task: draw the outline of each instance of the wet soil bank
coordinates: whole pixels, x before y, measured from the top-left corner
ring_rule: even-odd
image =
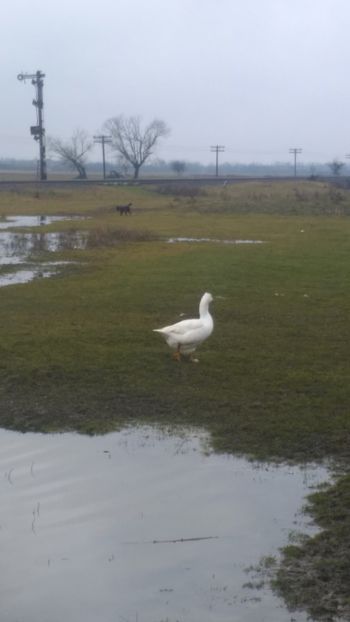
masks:
[[[350,474],[340,478],[335,485],[326,487],[318,492],[310,495],[308,504],[305,509],[323,530],[313,537],[304,537],[300,544],[290,545],[283,549],[283,556],[281,564],[273,580],[273,584],[277,592],[283,597],[290,608],[308,611],[312,619],[329,621],[334,620],[350,620],[350,615]]]

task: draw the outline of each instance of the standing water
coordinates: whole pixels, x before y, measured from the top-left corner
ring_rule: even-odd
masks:
[[[52,276],[58,268],[67,262],[56,262],[48,261],[44,263],[31,261],[32,253],[55,252],[65,249],[79,249],[84,248],[86,239],[80,231],[56,232],[43,232],[40,227],[44,225],[49,225],[59,221],[80,219],[80,217],[56,216],[13,216],[0,221],[0,287],[13,284],[28,282],[35,278]],[[39,228],[31,233],[14,232],[12,229],[28,227]]]
[[[327,479],[327,469],[259,465],[227,455],[207,455],[202,451],[204,435],[167,436],[147,427],[94,437],[71,434],[49,435],[0,431],[0,548],[0,602],[2,622],[161,622],[273,622],[306,621],[306,614],[288,612],[283,603],[266,586],[253,590],[247,586],[251,580],[247,567],[256,566],[263,556],[278,555],[278,548],[287,544],[290,530],[311,531],[299,513],[310,486]]]

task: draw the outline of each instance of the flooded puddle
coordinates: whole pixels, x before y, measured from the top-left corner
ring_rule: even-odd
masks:
[[[278,554],[278,549],[287,543],[290,530],[310,531],[299,511],[309,487],[327,479],[327,469],[258,466],[233,456],[203,454],[200,436],[164,436],[151,429],[145,428],[97,437],[86,437],[75,434],[47,435],[0,431],[0,539],[1,545],[0,570],[1,622],[37,622],[41,620],[76,622],[233,622],[290,622],[291,616],[297,622],[306,622],[306,614],[289,612],[266,586],[256,591],[243,586],[251,580],[246,567],[257,564],[262,556]]]
[[[183,243],[187,242],[196,243],[205,243],[212,242],[210,243],[231,244],[262,244],[266,242],[260,240],[238,239],[226,240],[211,238],[202,238],[180,237],[174,237],[168,239],[168,243]]]
[[[32,252],[56,252],[63,249],[77,249],[84,248],[85,240],[80,232],[73,231],[71,232],[35,233],[0,233],[0,265],[17,264],[24,263]]]
[[[46,263],[46,269],[39,268],[35,268],[28,270],[20,270],[13,273],[8,273],[4,275],[0,274],[0,287],[13,284],[26,283],[36,278],[46,278],[51,276],[56,272],[48,268]]]
[[[56,232],[43,232],[21,233],[12,231],[13,228],[38,227],[51,224],[59,221],[80,219],[80,217],[52,216],[13,216],[0,221],[0,266],[5,267],[0,276],[0,286],[27,282],[35,278],[52,276],[57,271],[58,267],[63,265],[67,262],[47,262],[43,264],[28,265],[32,253],[49,252],[57,252],[64,249],[80,249],[85,247],[86,238],[80,231]],[[15,266],[21,266],[21,269],[8,271],[5,270],[6,266]]]
[[[0,220],[0,229],[4,230],[9,229],[13,227],[34,227],[48,225],[57,222],[71,220],[81,220],[81,216],[49,216],[43,215],[25,216],[16,216],[6,217],[2,220]]]

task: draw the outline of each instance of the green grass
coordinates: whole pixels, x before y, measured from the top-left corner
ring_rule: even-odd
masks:
[[[283,560],[274,581],[275,588],[285,599],[290,608],[307,609],[314,620],[333,620],[336,612],[341,619],[348,620],[350,616],[349,578],[350,574],[350,475],[339,478],[336,484],[311,495],[309,499],[308,511],[322,528],[321,532],[314,537],[305,539],[302,545],[294,545],[286,547],[283,551]]]
[[[62,251],[58,258],[75,260],[59,277],[1,289],[0,322],[0,425],[21,430],[77,430],[88,433],[100,433],[126,425],[154,422],[159,425],[175,424],[204,427],[210,434],[215,451],[236,452],[267,460],[311,461],[328,458],[339,460],[348,468],[350,460],[350,362],[349,358],[350,266],[350,193],[313,181],[301,184],[266,182],[205,189],[198,197],[174,196],[139,187],[39,190],[39,196],[27,189],[0,194],[0,214],[72,214],[89,216],[88,220],[56,223],[45,230],[86,229],[89,241],[86,251]],[[175,363],[165,342],[152,329],[178,320],[180,314],[197,315],[199,298],[205,290],[215,295],[212,310],[215,321],[214,333],[198,352],[200,364]],[[264,240],[260,245],[233,245],[214,243],[169,244],[166,239],[177,236]],[[132,217],[120,217],[113,209],[114,204],[133,201]],[[343,541],[333,524],[331,529],[335,554],[343,550]],[[337,608],[345,600],[340,590]],[[312,604],[303,601],[301,605],[312,610]],[[344,522],[349,529],[349,515]]]
[[[184,218],[181,208],[155,207],[152,193],[130,190],[136,210],[131,218],[95,209],[94,199],[86,200],[85,191],[76,191],[77,202],[68,197],[67,212],[82,213],[82,201],[90,217],[86,222],[75,221],[74,226],[88,228],[90,244],[86,251],[67,251],[61,256],[79,261],[58,278],[2,289],[0,343],[5,411],[1,415],[4,425],[28,429],[57,429],[68,428],[98,432],[124,423],[125,399],[129,405],[127,418],[197,424],[210,430],[216,450],[245,452],[263,458],[313,459],[328,456],[348,457],[350,421],[348,411],[350,394],[347,338],[350,301],[347,291],[350,269],[347,262],[350,223],[345,218],[226,214],[202,214],[188,210]],[[196,316],[200,295],[210,290],[216,299],[211,308],[217,325],[211,338],[200,350],[200,366],[174,364],[166,345],[151,329],[177,320],[181,312]],[[232,239],[263,239],[265,245],[169,244],[162,239],[178,235]],[[25,412],[19,405],[18,385],[26,406]],[[52,196],[53,210],[57,210],[57,196]],[[53,226],[70,229],[72,222]],[[14,419],[7,404],[13,403]],[[33,403],[27,398],[33,391]]]

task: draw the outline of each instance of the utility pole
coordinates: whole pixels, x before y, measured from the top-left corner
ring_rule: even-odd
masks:
[[[210,147],[211,152],[215,152],[216,154],[216,176],[218,176],[218,154],[225,151],[225,147],[221,145],[216,145]]]
[[[294,177],[296,177],[296,170],[297,158],[297,154],[301,154],[303,149],[294,147],[289,149],[289,153],[294,154]]]
[[[94,136],[94,143],[101,144],[102,146],[102,152],[103,172],[103,179],[107,178],[106,177],[105,153],[105,144],[108,144],[112,142],[112,137],[110,136],[105,135],[101,134],[103,135]]]
[[[36,99],[33,100],[33,104],[37,110],[37,125],[30,127],[30,132],[34,139],[39,142],[40,167],[39,174],[42,181],[47,179],[46,156],[45,137],[45,133],[43,117],[43,110],[44,106],[43,97],[43,90],[45,74],[38,70],[35,74],[21,73],[17,75],[17,79],[24,82],[28,79],[31,79],[32,84],[36,87]]]

